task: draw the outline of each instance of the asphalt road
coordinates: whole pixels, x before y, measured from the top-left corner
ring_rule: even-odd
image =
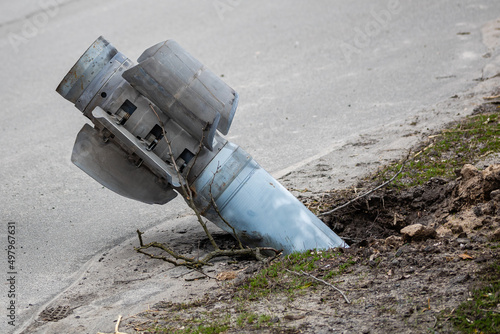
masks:
[[[441,114],[434,111],[434,106],[477,85],[477,79],[485,76],[484,68],[498,57],[500,51],[484,43],[481,29],[486,23],[499,17],[500,3],[496,0],[460,1],[453,0],[435,1],[360,0],[350,1],[231,1],[227,0],[181,1],[47,1],[4,2],[0,4],[0,80],[2,84],[0,94],[0,177],[1,187],[0,267],[7,279],[15,271],[15,299],[6,297],[12,284],[1,285],[0,327],[12,332],[39,312],[42,306],[70,285],[96,255],[133,236],[137,228],[145,230],[186,213],[180,200],[165,206],[150,206],[119,197],[93,181],[69,162],[75,136],[85,121],[78,110],[56,93],[55,89],[69,69],[92,42],[101,34],[133,61],[148,47],[166,39],[174,39],[239,92],[241,100],[228,139],[240,145],[269,171],[279,176],[291,171],[301,171],[310,177],[310,182],[318,184],[321,178],[340,179],[345,165],[324,158],[337,151],[336,159],[353,158],[352,152],[341,148],[370,136],[381,137],[400,153],[406,146],[401,134],[414,128],[417,118],[435,127],[471,109]],[[15,223],[15,262],[13,271],[8,268],[8,222]],[[321,160],[328,166],[321,175],[307,174],[307,167]],[[13,299],[16,306],[16,326],[8,326],[7,309]],[[373,147],[370,152],[376,157],[381,147]],[[388,131],[396,127],[403,132]]]

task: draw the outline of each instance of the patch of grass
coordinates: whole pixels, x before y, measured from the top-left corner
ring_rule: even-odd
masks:
[[[429,137],[429,141],[410,158],[403,171],[390,186],[398,188],[405,188],[423,184],[435,177],[451,179],[455,177],[455,170],[460,169],[465,163],[474,163],[492,153],[500,153],[500,110],[496,107],[497,111],[468,117],[456,124],[443,130],[439,133]],[[387,167],[374,176],[386,181],[399,171],[401,163]]]
[[[262,314],[260,315],[250,312],[243,312],[237,317],[236,322],[237,327],[242,328],[247,327],[245,326],[250,325],[255,329],[259,329],[263,327],[272,327],[273,323],[271,320],[271,316]]]
[[[497,260],[485,268],[481,273],[481,282],[478,288],[471,292],[471,297],[457,308],[454,314],[450,319],[457,330],[463,333],[482,333],[487,334],[500,333],[500,260]]]
[[[173,333],[180,334],[216,334],[224,332],[229,328],[228,324],[212,324],[208,325],[200,325],[195,327],[187,328],[183,330],[173,332]]]
[[[169,326],[165,327],[161,326],[156,326],[148,329],[147,332],[153,334],[167,333],[176,334],[217,334],[225,332],[229,329],[229,321],[225,321],[224,323],[220,323],[216,320],[207,324],[193,325],[187,325],[180,329]]]
[[[336,260],[342,254],[335,250],[321,251],[312,250],[304,252],[298,253],[293,253],[280,260],[275,262],[252,277],[243,285],[238,290],[235,298],[255,300],[265,297],[272,293],[276,293],[285,292],[291,301],[296,294],[317,286],[318,282],[314,281],[307,277],[295,275],[286,270],[288,270],[298,273],[302,271],[310,273],[316,273],[318,278],[329,279],[344,272],[356,262],[350,258],[342,258],[342,260]]]
[[[174,303],[168,302],[156,304],[155,308],[160,311],[151,313],[150,317],[156,321],[164,320],[167,324],[161,325],[156,324],[147,329],[147,333],[204,334],[221,333],[231,329],[246,330],[279,329],[281,325],[268,314],[260,314],[247,311],[245,302],[264,298],[272,294],[276,295],[280,294],[290,301],[300,294],[313,292],[319,283],[306,276],[295,275],[287,270],[298,273],[302,271],[310,273],[316,277],[327,280],[344,272],[356,262],[341,251],[332,249],[325,251],[312,250],[300,253],[294,253],[279,259],[250,278],[241,286],[236,289],[233,299],[237,304],[234,308],[235,312],[207,312],[206,308],[210,300],[202,299],[188,303]],[[196,314],[196,318],[183,316],[183,314],[192,314]]]
[[[333,270],[328,272],[324,277],[326,279],[328,279],[333,277],[338,276],[344,273],[349,268],[355,264],[357,263],[351,258],[348,258],[350,259],[343,263],[338,266],[338,270]]]
[[[140,315],[150,319],[150,325],[146,328],[136,328],[140,333],[157,334],[169,333],[178,334],[216,334],[225,332],[230,328],[231,322],[231,317],[228,313],[208,312],[202,309],[196,312],[196,317],[188,316],[186,314],[201,307],[207,303],[207,299],[201,299],[194,302],[188,303],[180,303],[162,302],[155,305],[156,311],[147,311]]]

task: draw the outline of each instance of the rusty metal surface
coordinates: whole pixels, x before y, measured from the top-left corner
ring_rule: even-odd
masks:
[[[117,50],[107,41],[101,36],[92,44],[66,75],[57,88],[56,91],[69,101],[75,103],[88,85],[101,70],[104,65],[117,53]]]

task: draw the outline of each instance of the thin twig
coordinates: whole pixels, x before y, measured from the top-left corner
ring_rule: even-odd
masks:
[[[115,331],[112,333],[105,333],[99,332],[96,334],[126,334],[128,333],[119,332],[119,327],[122,317],[122,315],[119,315],[117,322],[115,326]]]
[[[493,96],[483,97],[484,100],[491,100],[495,99],[500,98],[500,95],[495,95],[497,96]]]
[[[261,253],[264,251],[269,251],[274,252],[275,256],[270,259],[269,262],[281,254],[282,250],[277,250],[273,248],[264,247],[237,249],[226,250],[218,249],[210,252],[200,259],[195,259],[180,255],[163,244],[158,242],[152,242],[145,245],[141,242],[141,247],[134,249],[138,252],[150,257],[150,258],[162,260],[172,264],[175,266],[184,266],[188,268],[195,269],[207,265],[212,265],[209,261],[217,257],[232,256],[251,256],[260,261],[264,261],[268,258]],[[144,251],[149,248],[157,248],[162,250],[174,258],[174,260],[165,256],[152,254]],[[142,232],[138,231],[138,235],[142,235]]]
[[[236,238],[238,245],[240,249],[244,249],[244,248],[241,241],[234,228],[222,215],[217,205],[212,193],[212,186],[215,179],[216,174],[220,171],[220,166],[218,166],[212,178],[212,180],[209,185],[209,192],[211,199],[211,203],[219,217],[228,227],[232,229],[234,237]]]
[[[118,318],[115,328],[115,333],[118,333],[119,327],[122,317],[122,315],[119,315]]]
[[[219,250],[219,248],[213,237],[209,231],[206,224],[201,216],[199,211],[196,208],[193,198],[192,192],[188,184],[185,184],[183,181],[182,175],[176,163],[174,155],[172,149],[171,143],[168,138],[162,121],[152,104],[148,104],[157,117],[163,132],[163,136],[167,144],[169,152],[170,157],[173,165],[181,182],[180,181],[182,191],[185,197],[189,201],[189,205],[195,213],[199,223],[202,227],[214,249]],[[203,141],[203,135],[201,139]]]
[[[234,234],[238,241],[240,249],[221,250],[215,241],[194,202],[193,193],[187,180],[183,177],[175,160],[171,143],[168,137],[162,120],[152,104],[148,104],[156,116],[161,127],[164,139],[167,143],[169,156],[180,182],[180,190],[191,208],[195,213],[199,223],[203,228],[213,247],[214,251],[208,253],[200,259],[183,256],[171,249],[167,245],[157,242],[152,242],[145,245],[142,236],[143,232],[137,230],[140,246],[134,250],[151,258],[163,260],[176,266],[184,266],[191,269],[196,269],[206,265],[212,265],[209,261],[216,257],[233,256],[251,256],[260,261],[265,261],[267,258],[261,253],[264,251],[271,251],[275,254],[270,261],[280,255],[282,251],[271,248],[264,247],[250,248],[244,248],[235,231],[230,224],[221,217],[226,224],[233,229]],[[150,248],[157,248],[165,252],[172,257],[153,254],[145,251]],[[203,134],[202,136],[196,157],[200,154],[202,148]],[[211,196],[214,207],[220,217],[220,213],[215,203],[213,196]],[[192,167],[196,161],[196,158],[187,171],[188,176]],[[203,273],[206,277],[211,277]]]
[[[207,123],[204,130],[202,132],[202,137],[199,143],[199,145],[193,161],[190,165],[186,173],[186,182],[187,181],[189,176],[191,172],[192,167],[195,165],[199,155],[203,147],[203,143],[204,133],[205,129],[208,127],[209,123],[207,121]]]
[[[188,271],[177,276],[170,276],[173,278],[177,279],[193,272],[194,271],[196,270],[194,269],[190,270],[188,270]]]
[[[288,269],[284,269],[287,271],[296,275],[302,275],[307,276],[328,286],[334,289],[340,293],[348,304],[350,304],[351,303],[347,297],[344,293],[344,292],[339,289],[333,285],[308,273],[307,273],[302,270],[301,271],[300,273]]]
[[[137,230],[137,235],[138,233],[140,243],[140,247],[134,249],[138,252],[155,259],[159,259],[177,266],[183,265],[189,268],[193,268],[202,265],[206,265],[207,263],[195,260],[192,258],[181,255],[172,250],[162,243],[154,242],[144,245],[142,237],[143,232]],[[171,259],[164,256],[159,255],[155,255],[147,252],[145,250],[150,248],[157,248],[162,250],[171,256],[176,259],[175,261]],[[178,262],[176,260],[182,260],[184,262]]]
[[[213,277],[205,273],[201,270],[200,269],[196,269],[194,270],[201,274],[207,277],[207,278],[212,279],[217,281],[219,280],[215,277]]]
[[[149,279],[153,276],[149,276],[145,277],[139,278],[127,280],[116,280],[112,283],[117,284],[127,284],[131,282],[138,281],[147,280],[145,279]]]
[[[384,187],[393,181],[396,177],[400,175],[408,159],[409,155],[408,153],[408,155],[404,161],[402,162],[401,167],[397,173],[387,181],[376,187],[363,194],[362,194],[347,202],[329,211],[320,214],[317,216],[324,216],[332,213],[345,207],[346,207],[356,201],[367,196],[376,191]]]
[[[432,143],[430,144],[423,149],[418,152],[412,157],[414,159],[415,158],[429,149],[433,147],[434,147],[434,145],[436,144]]]

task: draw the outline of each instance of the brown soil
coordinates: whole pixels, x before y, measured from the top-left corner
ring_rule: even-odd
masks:
[[[492,165],[481,172],[469,164],[457,172],[457,180],[432,179],[424,185],[405,190],[383,189],[355,203],[324,218],[325,223],[352,245],[338,257],[321,263],[311,274],[320,279],[332,268],[348,261],[355,262],[343,274],[327,281],[346,293],[351,302],[347,303],[338,292],[323,284],[313,285],[292,298],[282,293],[274,293],[260,299],[250,300],[238,289],[257,269],[255,264],[243,261],[233,265],[227,277],[219,276],[220,286],[196,302],[187,304],[172,303],[167,301],[155,305],[149,310],[125,321],[120,330],[129,333],[154,333],[155,325],[181,330],[197,319],[215,319],[224,315],[231,318],[231,326],[225,333],[267,332],[278,333],[455,333],[451,321],[457,306],[469,297],[469,292],[478,282],[480,269],[497,258],[500,235],[500,165]],[[367,184],[355,188],[343,190],[312,198],[302,198],[311,208],[337,205],[371,187]],[[235,322],[244,313],[265,314],[269,319],[264,325],[253,321]]]

